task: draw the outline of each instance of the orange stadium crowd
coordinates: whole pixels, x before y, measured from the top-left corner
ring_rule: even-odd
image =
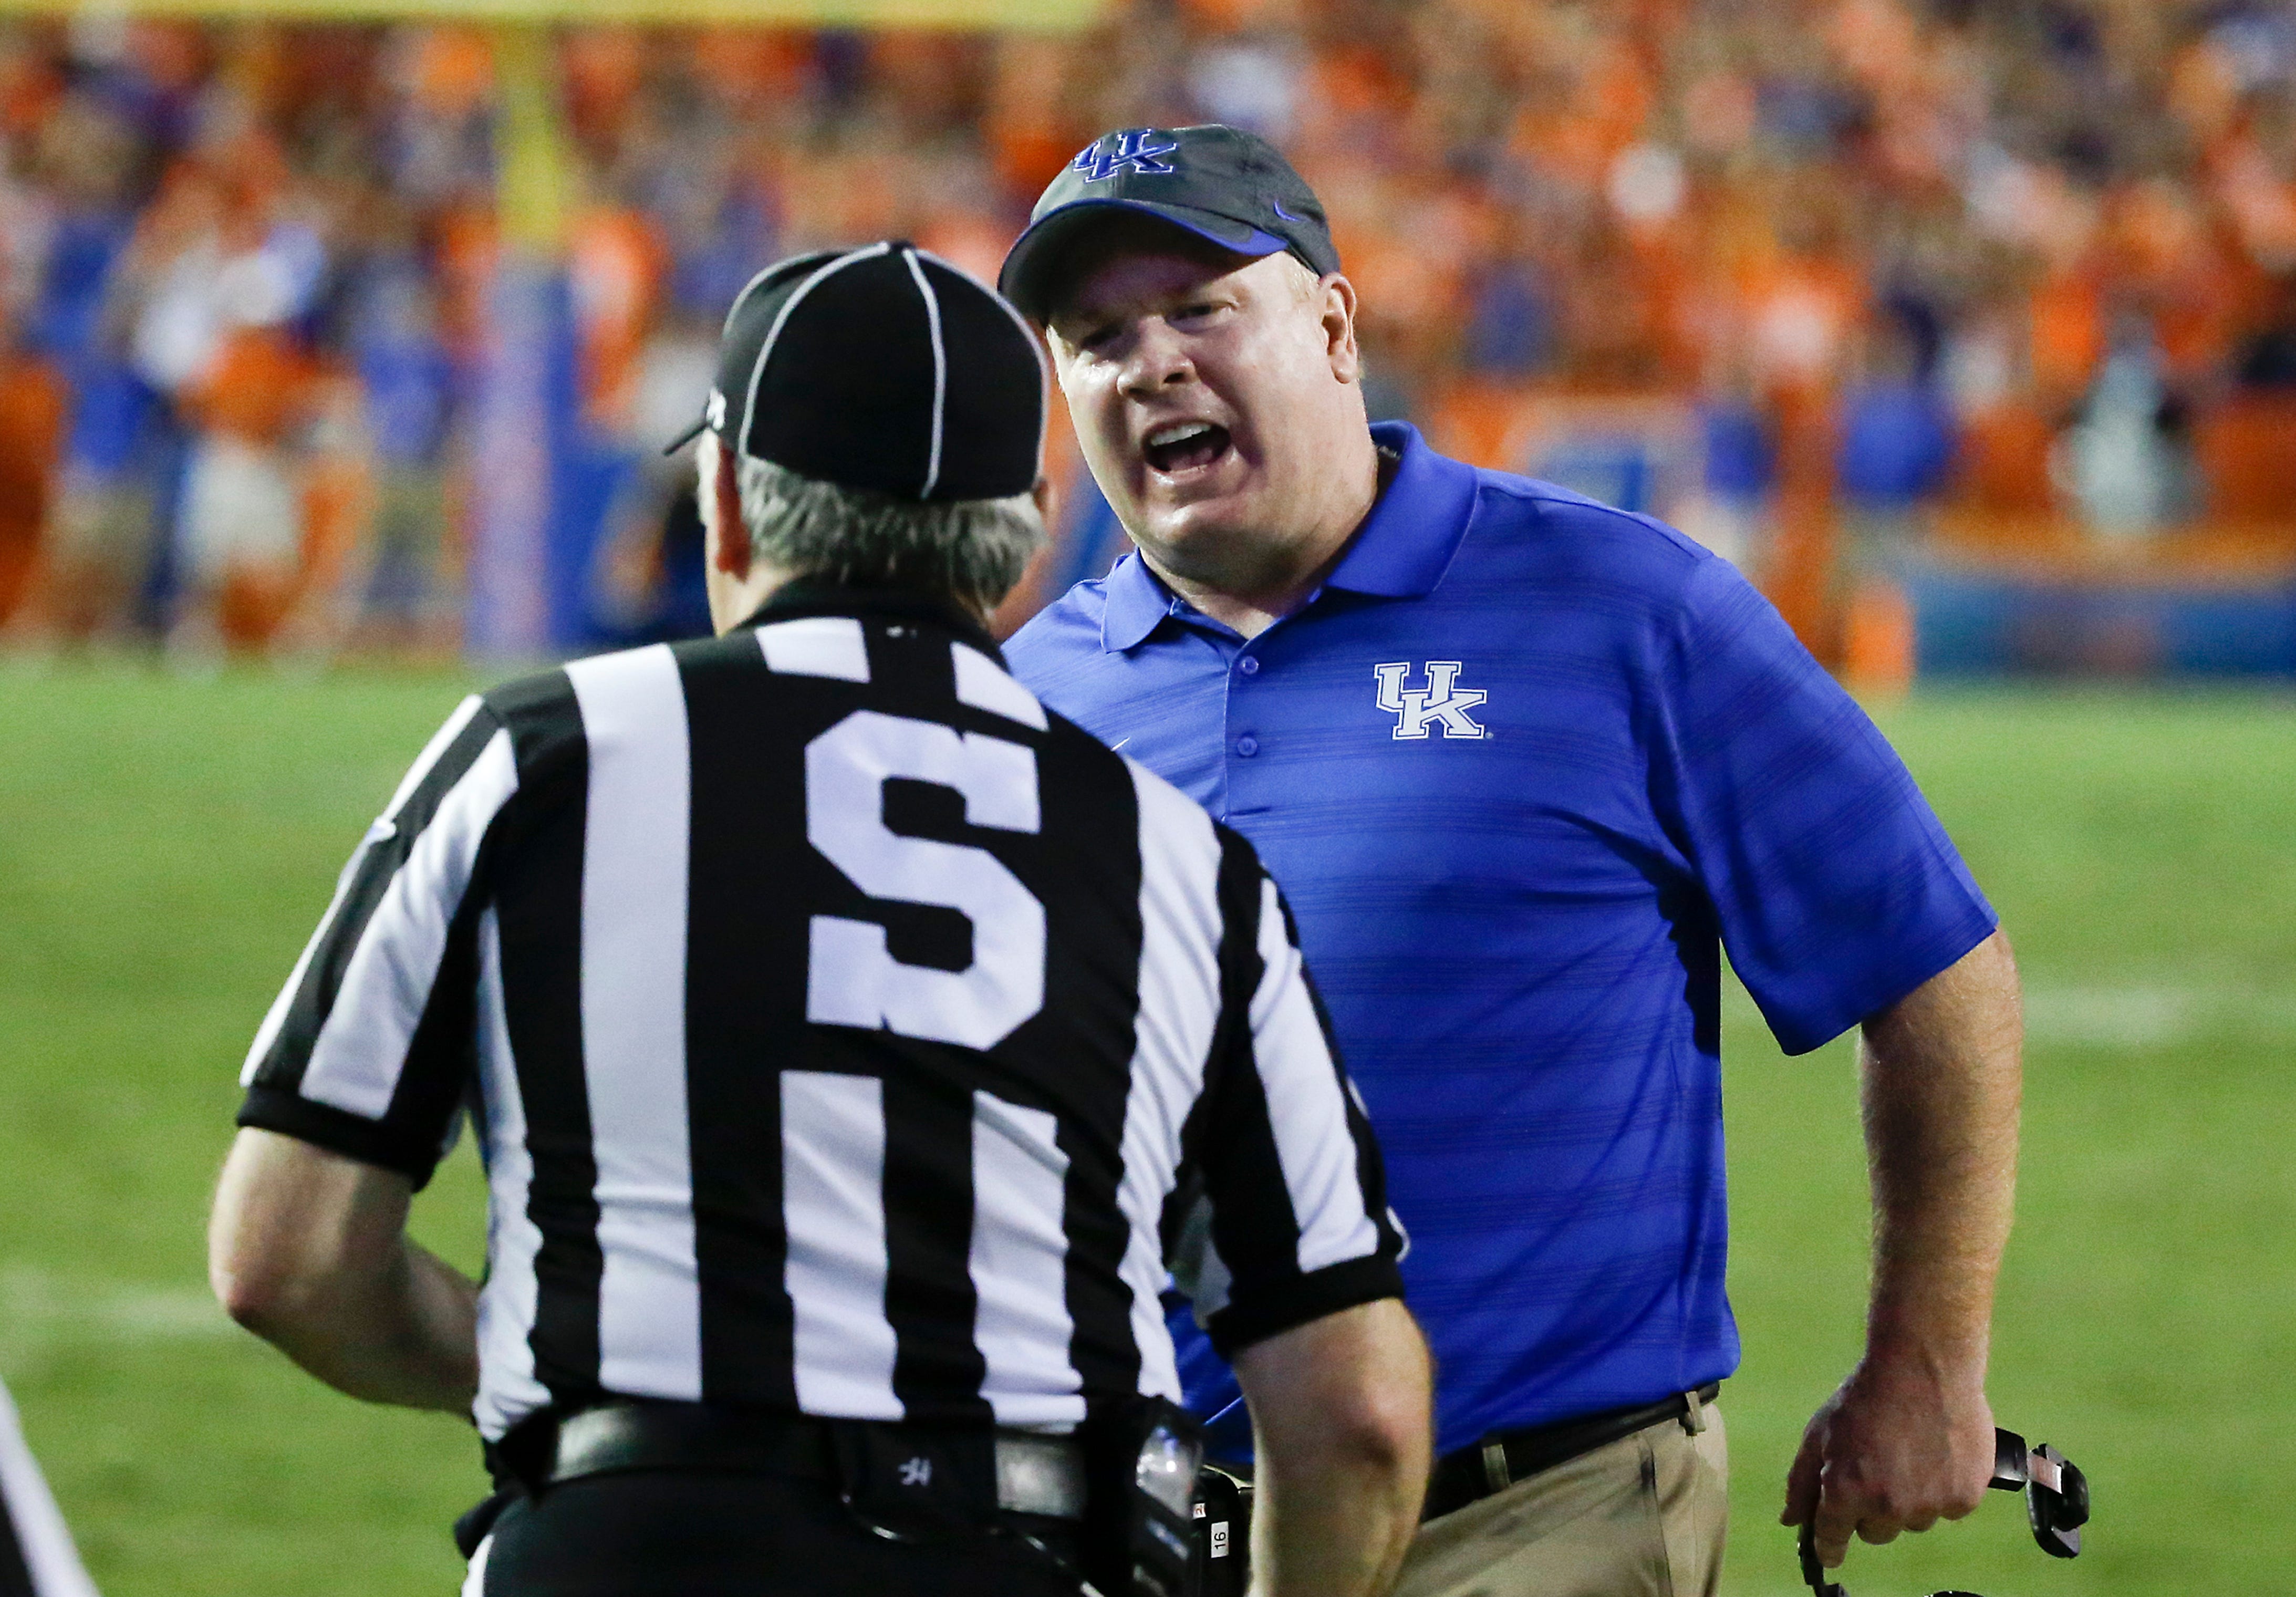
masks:
[[[1820,651],[1891,648],[1890,613],[1859,604],[1917,539],[2071,539],[2108,553],[2189,525],[2296,530],[2296,7],[2136,0],[1134,0],[1080,36],[570,27],[555,36],[573,203],[565,238],[570,400],[581,448],[610,467],[585,561],[586,624],[601,642],[698,628],[698,561],[676,472],[654,451],[693,414],[722,307],[762,261],[820,244],[901,234],[988,278],[1040,187],[1094,135],[1111,127],[1223,119],[1275,137],[1326,201],[1346,267],[1361,290],[1374,412],[1414,421],[1452,453],[1549,476],[1671,520],[1749,566]],[[83,20],[0,32],[0,636],[43,651],[93,639],[159,640],[193,661],[235,643],[296,651],[457,647],[475,390],[484,381],[497,229],[497,78],[488,36],[461,29]],[[1070,461],[1070,512],[1033,594],[1106,564],[1117,533]]]

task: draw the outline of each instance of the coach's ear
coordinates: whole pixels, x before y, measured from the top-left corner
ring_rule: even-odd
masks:
[[[741,516],[738,490],[733,456],[715,433],[704,431],[697,450],[698,493],[709,538],[708,557],[712,567],[740,582],[749,576],[752,553],[751,543]]]
[[[1335,379],[1343,385],[1360,382],[1365,367],[1357,332],[1357,297],[1354,284],[1344,275],[1335,273],[1323,276],[1309,292],[1320,306],[1320,318],[1327,344],[1328,356]]]
[[[1039,475],[1032,485],[1029,494],[1048,532],[1053,528],[1059,507],[1059,494],[1056,487],[1048,476]]]

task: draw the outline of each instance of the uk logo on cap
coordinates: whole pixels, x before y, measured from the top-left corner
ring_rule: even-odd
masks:
[[[1128,168],[1144,175],[1169,175],[1177,169],[1172,164],[1160,159],[1179,150],[1177,139],[1158,140],[1155,130],[1144,128],[1122,131],[1086,146],[1072,162],[1072,168],[1088,183],[1103,182]]]

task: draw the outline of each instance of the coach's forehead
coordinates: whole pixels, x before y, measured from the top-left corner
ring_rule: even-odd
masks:
[[[1110,211],[1075,229],[1046,273],[1047,321],[1054,321],[1101,291],[1113,267],[1138,265],[1162,266],[1174,275],[1218,276],[1265,258],[1228,250],[1175,224],[1143,213]]]
[[[1287,255],[1253,256],[1224,250],[1172,229],[1173,235],[1111,240],[1078,262],[1077,269],[1062,282],[1047,321],[1054,329],[1107,315],[1136,313],[1168,305],[1174,297],[1198,291],[1214,283],[1233,280],[1263,294],[1288,290],[1292,299],[1306,299],[1317,280],[1308,267]]]

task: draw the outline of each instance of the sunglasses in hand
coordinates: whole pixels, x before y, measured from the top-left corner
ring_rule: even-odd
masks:
[[[2085,1475],[2058,1451],[2046,1444],[2030,1447],[2021,1435],[1997,1429],[1997,1454],[1990,1488],[2024,1493],[2029,1521],[2037,1544],[2051,1557],[2070,1559],[2080,1552],[2080,1528],[2089,1519],[2089,1495]],[[1800,1529],[1799,1552],[1802,1577],[1816,1597],[1849,1597],[1844,1585],[1827,1580],[1815,1552],[1813,1524],[1806,1520]],[[1976,1597],[1964,1592],[1940,1592],[1932,1597]]]

